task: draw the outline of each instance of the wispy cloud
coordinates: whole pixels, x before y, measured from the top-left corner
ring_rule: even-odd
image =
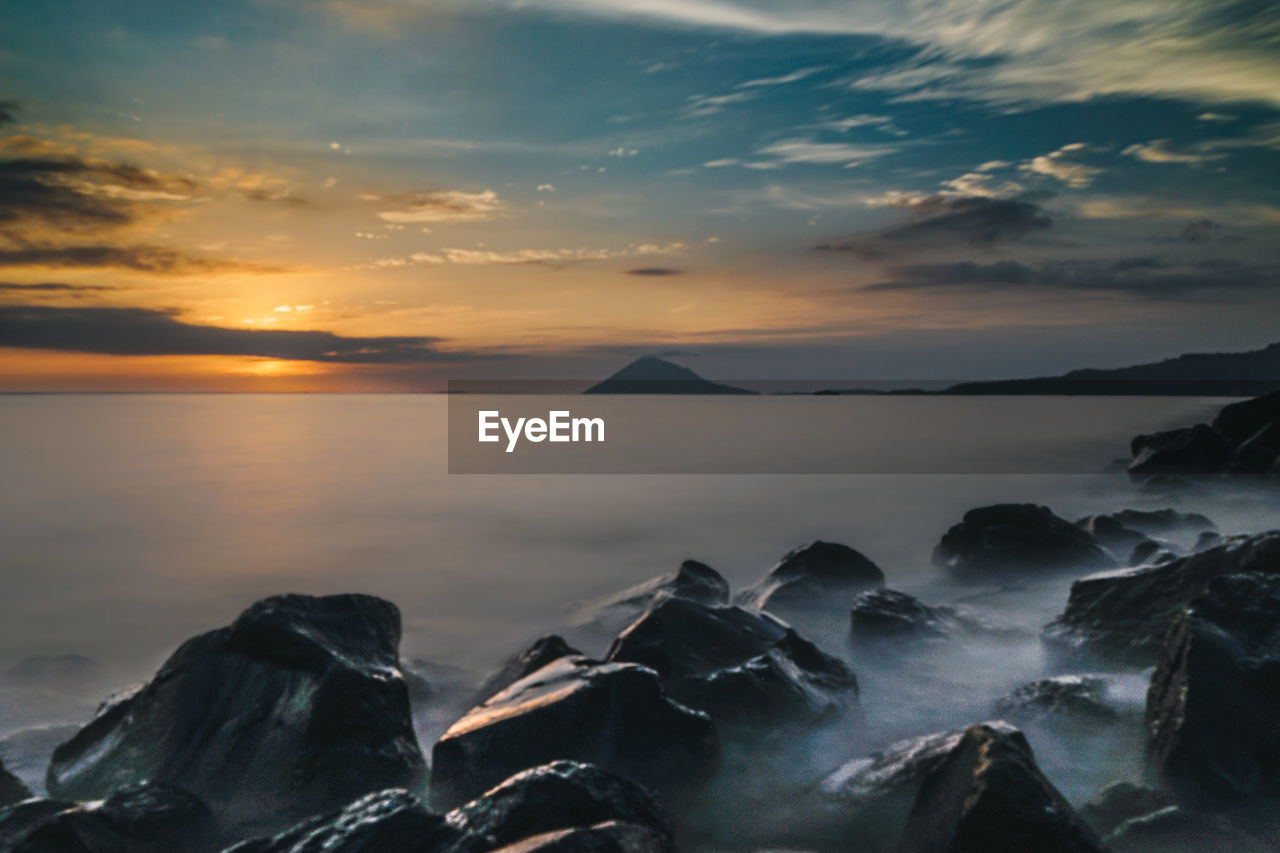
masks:
[[[825,143],[803,138],[793,138],[779,141],[758,149],[757,154],[784,164],[841,165],[847,167],[855,167],[869,161],[894,153],[899,150],[895,145],[857,145],[841,143]]]
[[[30,267],[56,269],[95,268],[116,268],[157,275],[228,274],[267,274],[283,272],[284,268],[279,266],[203,256],[165,247],[149,245],[73,245],[69,246],[25,246],[14,248],[0,248],[0,267]]]
[[[777,76],[753,79],[740,84],[738,88],[752,88],[782,86],[801,81],[825,69],[819,66],[798,69],[789,73]]]
[[[401,258],[388,258],[373,262],[370,266],[383,268],[404,266],[410,264],[442,265],[446,264],[469,265],[542,265],[555,267],[576,263],[645,256],[673,255],[687,251],[687,245],[679,242],[660,244],[653,243],[635,244],[620,248],[567,248],[503,250],[448,248],[427,252],[417,252]]]
[[[1125,148],[1122,153],[1142,161],[1151,163],[1174,164],[1192,166],[1200,166],[1213,161],[1224,159],[1227,155],[1223,153],[1201,150],[1178,150],[1171,147],[1168,140],[1155,140],[1151,142],[1131,145]]]
[[[1076,142],[1065,145],[1054,151],[1031,159],[1020,167],[1023,171],[1052,177],[1074,189],[1079,189],[1089,186],[1104,169],[1081,162],[1073,158],[1091,149],[1086,143]]]
[[[456,222],[471,222],[489,220],[501,215],[505,212],[506,205],[493,190],[470,192],[450,190],[390,195],[363,194],[361,200],[382,203],[393,203],[401,205],[398,209],[384,210],[377,213],[377,217],[385,222],[400,224],[430,224]]]

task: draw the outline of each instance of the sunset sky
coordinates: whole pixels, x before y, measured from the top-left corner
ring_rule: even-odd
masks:
[[[216,3],[64,0],[6,4],[0,36],[0,390],[430,390],[458,377],[599,378],[639,354],[668,355],[713,378],[956,379],[1031,375],[1157,359],[1185,351],[1252,349],[1280,339],[1280,5],[1260,0],[871,0],[228,0]]]

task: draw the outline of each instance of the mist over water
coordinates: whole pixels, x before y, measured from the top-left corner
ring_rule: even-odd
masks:
[[[0,506],[5,546],[0,556],[0,668],[33,655],[83,654],[107,665],[109,685],[146,678],[177,644],[195,633],[226,624],[255,599],[281,592],[367,592],[395,601],[405,617],[402,656],[487,671],[537,636],[562,625],[566,606],[666,573],[690,557],[714,566],[737,589],[760,578],[786,551],[819,538],[851,545],[880,565],[890,586],[933,604],[956,604],[994,628],[988,636],[902,648],[853,648],[844,625],[798,626],[824,649],[849,661],[861,683],[861,712],[805,745],[799,775],[810,781],[895,740],[988,719],[994,698],[1054,670],[1039,642],[1040,628],[1062,610],[1072,576],[1051,575],[1006,588],[955,582],[930,564],[930,553],[944,531],[972,507],[999,502],[1040,502],[1066,519],[1133,506],[1204,512],[1227,534],[1280,527],[1280,504],[1242,492],[1194,492],[1172,498],[1142,492],[1110,465],[1133,434],[1201,420],[1225,401],[1181,398],[1074,398],[1069,402],[1090,425],[1088,442],[1051,427],[1061,415],[1029,398],[1002,401],[991,412],[1010,455],[1084,454],[1096,460],[1092,474],[992,475],[593,475],[469,476],[447,474],[445,398],[436,396],[175,395],[171,396],[0,396],[6,439]],[[1030,726],[1028,734],[1046,773],[1073,802],[1089,797],[1103,783],[1140,772],[1140,720],[1146,677],[1129,672],[1112,681],[1110,699],[1133,714],[1084,733]],[[945,451],[948,421],[961,411],[971,424],[985,405],[983,398],[924,398],[913,401],[914,422],[893,430],[901,401],[876,397],[768,398],[780,415],[777,436],[766,452],[798,455],[798,467],[824,448],[788,445],[785,425],[797,412],[876,429],[847,429],[847,442],[911,430]],[[0,704],[0,733],[39,722],[40,710]],[[424,749],[450,719],[439,707],[419,721]],[[689,412],[711,416],[716,401],[700,400]]]

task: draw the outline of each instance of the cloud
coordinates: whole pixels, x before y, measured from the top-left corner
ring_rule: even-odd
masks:
[[[25,305],[0,307],[0,346],[117,355],[210,355],[243,356],[345,364],[414,364],[468,360],[478,357],[472,354],[437,350],[441,338],[423,336],[397,337],[347,337],[322,331],[244,329],[190,324],[177,319],[174,311],[137,308],[73,308]]]
[[[556,192],[556,187],[549,183],[538,184],[536,188],[537,192]]]
[[[1091,149],[1085,143],[1070,143],[1046,155],[1038,156],[1019,166],[1023,171],[1052,177],[1074,189],[1080,189],[1088,186],[1105,170],[1070,159],[1075,155]]]
[[[608,156],[622,158],[633,157],[639,154],[638,149],[630,149],[623,147],[619,147],[613,149],[608,152]]]
[[[1038,204],[1025,200],[982,197],[947,197],[936,195],[920,199],[904,199],[899,205],[908,212],[908,221],[876,232],[861,234],[815,246],[820,251],[849,252],[866,259],[875,259],[910,250],[926,250],[964,246],[988,246],[1017,239],[1052,226],[1052,219]]]
[[[386,222],[404,224],[463,222],[472,222],[492,219],[505,213],[505,204],[492,189],[478,192],[443,191],[412,193],[388,196],[368,195],[360,196],[364,200],[386,203],[392,202],[404,205],[403,209],[382,211],[377,214],[378,218]]]
[[[785,85],[803,80],[823,70],[822,66],[797,69],[792,72],[778,76],[755,79],[739,84],[739,88],[747,88],[770,87]]]
[[[403,266],[409,263],[438,265],[445,264],[474,265],[535,265],[558,266],[573,263],[641,256],[678,254],[688,249],[684,243],[675,242],[664,244],[635,244],[619,249],[595,248],[522,249],[502,251],[478,249],[447,248],[432,252],[417,252],[405,258],[382,259],[373,263],[375,267],[392,267]]]
[[[1123,149],[1122,154],[1150,163],[1175,164],[1197,167],[1213,161],[1222,159],[1227,155],[1208,151],[1178,151],[1169,147],[1169,140],[1162,139],[1140,144],[1134,144]]]
[[[755,92],[749,91],[742,91],[731,93],[711,96],[705,95],[693,95],[689,97],[683,111],[687,117],[700,118],[717,114],[728,106],[753,100],[756,96]]]
[[[681,269],[665,267],[641,267],[624,271],[626,274],[635,276],[658,277],[674,276],[683,274],[685,271]]]
[[[841,143],[823,143],[805,139],[789,139],[779,141],[758,149],[756,153],[775,160],[780,163],[788,164],[842,165],[848,168],[896,152],[899,148],[888,145],[853,145]]]
[[[118,268],[159,275],[234,273],[264,274],[282,272],[281,267],[200,256],[164,247],[145,245],[76,245],[72,246],[21,246],[14,248],[0,248],[0,267],[79,268]]]
[[[902,265],[891,269],[891,278],[858,289],[876,291],[957,288],[985,291],[1011,290],[1036,287],[1075,291],[1117,293],[1148,299],[1187,300],[1211,293],[1268,289],[1280,286],[1280,271],[1276,267],[1244,265],[1233,261],[1215,259],[1186,264],[1171,262],[1152,257],[1135,257],[1108,261],[1077,260],[1048,262],[1033,266],[1013,261],[1000,261],[987,264],[964,262]]]
[[[1222,224],[1208,219],[1201,219],[1187,223],[1175,239],[1179,242],[1192,243],[1201,243],[1212,242],[1221,239]]]
[[[73,298],[81,298],[88,294],[118,289],[110,286],[65,283],[59,282],[23,283],[0,282],[0,292],[20,293],[26,296],[69,296]]]
[[[16,101],[10,100],[0,100],[0,126],[8,124],[13,124],[17,122],[17,117],[18,105]]]

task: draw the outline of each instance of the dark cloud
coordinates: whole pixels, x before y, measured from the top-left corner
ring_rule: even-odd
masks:
[[[58,282],[24,283],[0,282],[0,293],[9,292],[14,292],[29,296],[69,296],[75,298],[98,292],[115,290],[116,288],[108,286],[64,283]]]
[[[16,116],[18,109],[17,101],[0,99],[0,126],[8,124],[15,124],[17,120]]]
[[[144,245],[123,246],[101,245],[82,245],[78,246],[25,246],[17,248],[0,248],[0,267],[91,268],[118,268],[159,275],[207,274],[225,272],[268,273],[280,272],[282,268],[265,265],[193,255],[163,247]]]
[[[229,328],[189,324],[177,319],[174,311],[137,308],[76,308],[24,305],[0,307],[0,346],[117,355],[217,355],[266,357],[279,359],[352,364],[415,364],[472,360],[478,357],[468,353],[442,352],[434,347],[443,339],[424,336],[402,337],[346,337],[328,332]]]
[[[1151,299],[1192,300],[1206,293],[1268,289],[1280,285],[1280,270],[1274,267],[1245,265],[1231,260],[1208,260],[1189,264],[1173,263],[1150,257],[1136,257],[1109,261],[1055,261],[1032,266],[1013,261],[1003,261],[986,264],[966,262],[903,265],[890,269],[891,278],[859,289],[884,291],[955,287],[991,291],[1031,287],[1052,288],[1065,290],[1121,293]]]
[[[686,271],[681,269],[662,267],[642,267],[626,270],[627,275],[642,276],[652,276],[657,277],[681,275]]]
[[[1018,239],[1030,233],[1052,227],[1053,220],[1036,201],[1024,199],[1002,199],[983,197],[951,197],[934,196],[903,206],[909,215],[907,221],[879,231],[861,234],[815,246],[819,251],[850,252],[865,259],[879,259],[906,251],[963,246],[986,246]]]

